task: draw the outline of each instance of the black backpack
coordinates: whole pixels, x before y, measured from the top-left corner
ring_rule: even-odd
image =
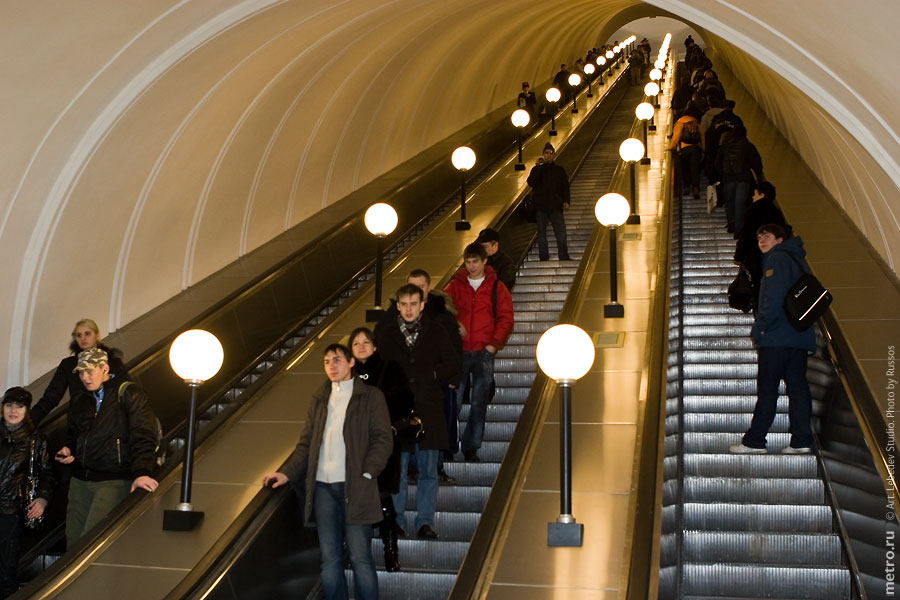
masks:
[[[691,144],[691,145],[700,143],[701,139],[701,132],[699,123],[695,120],[691,120],[683,123],[679,140],[682,144]]]
[[[726,145],[723,152],[722,175],[740,175],[743,170],[743,144],[739,142],[731,142]]]

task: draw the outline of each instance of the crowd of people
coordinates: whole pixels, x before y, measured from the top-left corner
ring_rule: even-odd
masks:
[[[750,292],[744,310],[755,315],[751,335],[757,351],[757,398],[750,426],[739,443],[731,446],[730,451],[736,454],[759,454],[767,452],[766,436],[774,421],[780,381],[785,381],[789,401],[790,443],[780,451],[788,455],[812,452],[811,396],[806,376],[807,357],[816,350],[814,328],[798,329],[789,322],[784,306],[789,289],[808,271],[802,239],[795,236],[776,202],[776,187],[764,177],[762,160],[757,148],[748,138],[748,132],[742,119],[734,113],[735,102],[727,97],[725,89],[703,49],[690,36],[685,40],[684,69],[678,72],[679,82],[672,96],[671,106],[675,120],[669,149],[677,155],[676,187],[682,196],[701,197],[701,175],[706,175],[709,210],[724,206],[727,232],[732,234],[736,242],[734,261],[749,280]]]

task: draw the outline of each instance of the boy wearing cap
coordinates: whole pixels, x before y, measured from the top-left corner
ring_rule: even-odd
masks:
[[[570,204],[570,194],[568,177],[563,167],[555,163],[555,149],[549,142],[544,145],[542,155],[531,170],[527,180],[528,185],[533,188],[533,198],[535,210],[540,261],[549,261],[549,252],[546,231],[548,222],[552,224],[556,239],[559,260],[570,260],[568,253],[566,226],[563,211],[568,209]]]
[[[137,383],[120,381],[110,376],[107,352],[97,347],[80,352],[75,369],[87,391],[71,399],[66,444],[56,453],[55,460],[63,464],[73,464],[73,473],[69,490],[66,520],[66,537],[70,547],[100,521],[134,490],[140,488],[153,493],[159,483],[150,476],[156,464],[157,424],[144,390]]]
[[[21,533],[27,520],[33,523],[40,519],[51,497],[52,483],[52,473],[46,439],[34,426],[29,416],[32,395],[22,387],[14,387],[7,390],[2,399],[2,423],[0,443],[0,599],[8,597],[18,589],[17,571]]]
[[[516,273],[517,269],[511,258],[500,250],[500,239],[499,232],[493,229],[489,228],[481,231],[476,241],[484,247],[487,255],[487,264],[493,268],[496,273],[499,280],[506,286],[507,290],[511,292],[515,284]]]

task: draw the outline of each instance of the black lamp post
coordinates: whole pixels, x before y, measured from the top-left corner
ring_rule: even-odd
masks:
[[[598,56],[597,60],[598,68],[598,76],[599,80],[598,82],[598,86],[603,86],[604,84],[603,78],[603,74],[607,60],[604,56]]]
[[[393,232],[397,225],[399,219],[394,208],[387,203],[375,203],[367,209],[364,220],[367,230],[376,236],[376,256],[375,289],[374,308],[366,310],[365,318],[367,322],[378,322],[385,313],[381,305],[382,299],[383,261],[383,238]]]
[[[467,230],[471,229],[471,225],[466,219],[466,196],[465,185],[466,181],[465,176],[466,172],[472,168],[476,161],[476,156],[473,150],[466,146],[460,146],[451,154],[451,161],[453,165],[460,173],[460,220],[455,223],[456,231]]]
[[[592,98],[593,96],[591,89],[591,77],[595,71],[595,66],[591,63],[586,63],[584,66],[585,78],[587,82],[588,89],[586,97]]]
[[[195,510],[191,502],[193,459],[197,421],[197,386],[214,376],[220,370],[224,357],[224,353],[221,343],[214,335],[204,330],[195,329],[184,332],[177,337],[170,348],[169,357],[170,365],[175,372],[191,388],[191,394],[182,479],[180,502],[175,510],[165,509],[163,516],[163,529],[167,531],[192,531],[204,516],[204,512]]]
[[[577,73],[571,73],[568,78],[568,82],[572,90],[573,106],[571,111],[574,115],[578,113],[577,102],[577,87],[581,82],[581,76]]]
[[[595,356],[594,343],[588,334],[577,326],[568,324],[560,324],[549,329],[539,339],[536,350],[537,361],[542,371],[557,383],[562,395],[560,406],[560,513],[556,520],[548,523],[548,547],[580,547],[583,543],[584,525],[577,523],[572,511],[572,472],[571,389],[575,382],[586,374],[593,364]]]
[[[619,150],[619,154],[622,159],[629,164],[631,196],[633,200],[633,213],[627,218],[627,224],[640,224],[640,215],[638,205],[638,197],[636,183],[636,164],[646,152],[643,143],[636,138],[628,138],[620,144]]]
[[[643,128],[643,136],[644,154],[640,161],[642,165],[647,165],[651,164],[651,160],[648,155],[647,143],[648,137],[648,121],[653,118],[654,110],[651,104],[646,102],[642,102],[636,107],[635,112],[637,118],[641,121]]]
[[[552,104],[551,119],[551,128],[548,133],[550,137],[558,135],[555,127],[555,116],[558,110],[557,104],[561,98],[561,91],[555,87],[549,87],[545,94],[546,101]]]
[[[525,109],[516,109],[511,116],[511,121],[518,131],[518,161],[515,165],[515,170],[518,171],[525,170],[525,166],[523,162],[522,144],[523,140],[523,131],[530,121],[530,114]]]
[[[602,225],[609,228],[610,248],[610,287],[611,301],[604,306],[604,318],[624,318],[624,306],[618,303],[617,292],[617,263],[616,230],[627,221],[630,211],[628,201],[621,195],[617,193],[607,193],[600,197],[595,206],[595,216]]]

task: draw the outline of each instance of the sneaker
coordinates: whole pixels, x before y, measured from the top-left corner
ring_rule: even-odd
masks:
[[[798,454],[808,454],[812,452],[812,448],[808,447],[795,447],[789,446],[782,449],[781,452],[783,454],[787,454],[791,455]]]
[[[730,446],[729,451],[733,454],[763,454],[767,453],[766,448],[755,448],[747,446],[742,443],[741,443]]]
[[[425,524],[420,527],[417,533],[417,539],[437,539],[438,536],[431,526]]]

